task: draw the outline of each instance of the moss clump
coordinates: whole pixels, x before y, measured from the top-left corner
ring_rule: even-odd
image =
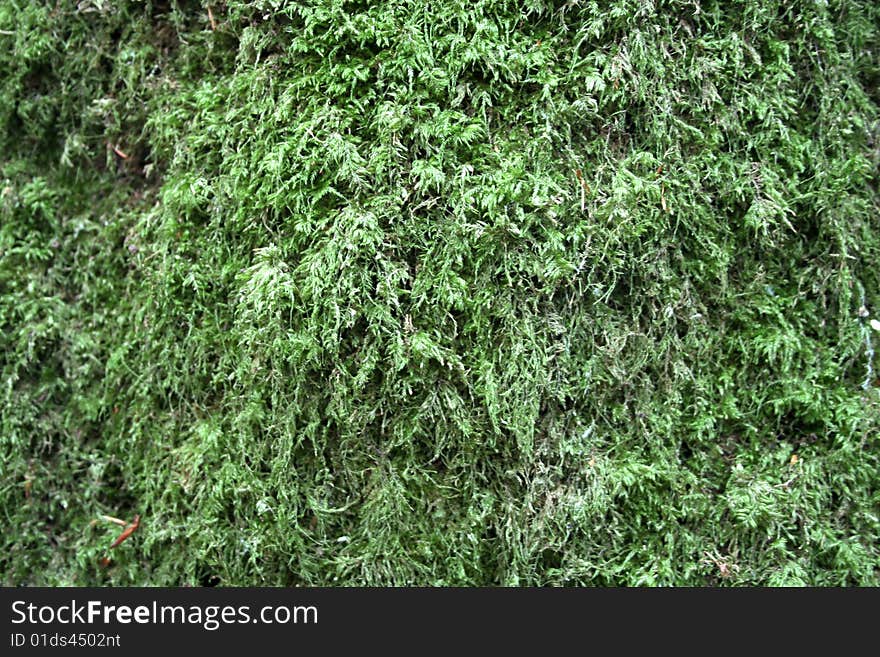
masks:
[[[878,405],[870,318],[879,312],[880,6],[871,0],[827,1],[407,2],[32,2],[0,0],[0,447],[2,451],[0,571],[6,584],[593,584],[745,584],[878,585]],[[100,513],[130,518],[137,512],[143,523],[106,569],[98,565],[118,527],[89,524]]]

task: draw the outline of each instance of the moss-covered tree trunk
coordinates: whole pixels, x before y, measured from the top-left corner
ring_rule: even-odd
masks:
[[[878,584],[880,515],[875,315],[880,317],[880,5],[871,0],[468,1],[44,2],[0,0],[0,576],[6,584],[588,584]],[[119,527],[95,519],[104,514],[142,521],[134,536],[108,554]]]

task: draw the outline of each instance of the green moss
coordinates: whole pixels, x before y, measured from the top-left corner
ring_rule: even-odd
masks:
[[[216,2],[126,2],[34,3],[0,0],[0,487],[2,580],[8,584],[179,584],[878,585],[880,508],[873,334],[860,307],[879,313],[880,11],[874,2],[504,2]],[[90,523],[102,513],[128,518],[142,515],[142,528],[99,567],[117,527]]]

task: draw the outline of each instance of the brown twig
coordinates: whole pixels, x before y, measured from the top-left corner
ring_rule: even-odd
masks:
[[[140,521],[140,515],[135,515],[132,523],[125,528],[125,529],[110,546],[110,550],[118,546],[133,534],[138,529]]]
[[[217,27],[217,24],[213,15],[210,5],[208,6],[207,7],[207,11],[211,27],[212,30],[216,31]]]
[[[121,519],[107,515],[101,515],[99,519],[116,524],[121,526],[126,527],[128,523]]]
[[[115,145],[111,144],[109,144],[111,148],[117,156],[118,156],[124,160],[125,160],[129,159],[129,155],[124,152]]]

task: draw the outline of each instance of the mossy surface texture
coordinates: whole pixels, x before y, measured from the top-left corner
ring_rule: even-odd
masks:
[[[590,1],[174,2],[0,0],[0,578],[5,585],[875,585],[880,584],[877,333],[870,324],[880,313],[880,6],[873,0]],[[132,538],[108,552],[120,528],[100,516],[142,519]]]

